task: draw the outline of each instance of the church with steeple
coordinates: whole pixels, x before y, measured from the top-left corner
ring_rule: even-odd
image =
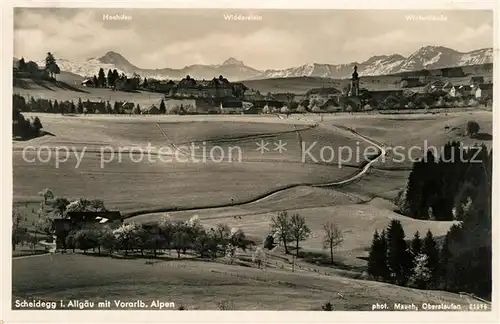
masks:
[[[359,96],[359,76],[357,71],[357,67],[355,64],[354,69],[354,73],[353,71],[352,76],[350,86],[350,90],[348,96]]]

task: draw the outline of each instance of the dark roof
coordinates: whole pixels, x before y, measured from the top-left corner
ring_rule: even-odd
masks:
[[[307,95],[314,94],[328,95],[329,94],[338,94],[342,93],[337,89],[332,87],[328,88],[317,88],[311,89],[306,93]]]
[[[397,94],[402,93],[405,91],[402,89],[393,89],[389,90],[379,89],[381,90],[378,89],[374,90],[369,90],[370,94]]]
[[[493,88],[493,83],[482,83],[484,84],[479,84],[478,87],[482,90],[492,90]]]
[[[107,220],[120,220],[122,219],[121,215],[119,211],[112,211],[96,212],[87,211],[83,212],[68,212],[67,215],[68,218],[73,221],[96,221],[97,217],[109,219]]]
[[[328,99],[322,106],[321,104],[321,108],[325,108],[329,106],[340,106],[337,100],[332,98]]]
[[[222,104],[222,107],[225,108],[242,108],[242,101],[240,100],[222,100],[218,102],[219,105]]]

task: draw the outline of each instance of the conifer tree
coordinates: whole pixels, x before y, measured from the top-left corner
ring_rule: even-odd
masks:
[[[113,112],[114,114],[118,114],[120,113],[119,104],[116,100],[113,107]]]
[[[82,100],[80,99],[82,98],[79,98],[77,106],[77,112],[78,114],[82,114],[84,109]]]
[[[388,279],[387,257],[386,256],[387,251],[386,249],[387,247],[385,237],[385,230],[379,235],[377,229],[374,234],[370,251],[369,255],[367,272],[371,275],[377,279]]]
[[[165,114],[166,112],[166,107],[163,99],[162,98],[159,109],[160,113],[161,114]]]
[[[436,242],[431,231],[428,229],[426,236],[423,241],[422,248],[422,254],[427,255],[428,259],[427,264],[432,276],[432,283],[436,283],[437,281],[439,266],[439,250]]]
[[[419,219],[426,219],[422,212],[424,204],[423,190],[424,184],[423,180],[425,171],[424,162],[420,161],[413,162],[413,165],[408,180],[406,195],[406,198],[408,202],[408,207],[411,217]]]
[[[114,85],[114,75],[111,69],[109,69],[107,75],[107,83],[108,87],[113,87]]]
[[[47,112],[52,113],[54,112],[54,107],[52,101],[52,100],[49,99],[48,102],[48,108]]]
[[[393,219],[388,227],[387,236],[387,256],[388,264],[391,274],[391,276],[395,282],[401,285],[405,285],[409,278],[412,266],[411,261],[411,257],[409,253],[405,239],[405,234],[402,226],[399,220]]]
[[[100,68],[98,74],[98,86],[101,87],[106,87],[106,76],[104,71],[103,68]]]

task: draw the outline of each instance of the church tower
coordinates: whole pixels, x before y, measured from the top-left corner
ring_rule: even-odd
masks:
[[[352,74],[350,92],[350,96],[358,96],[359,94],[359,77],[357,71],[357,67],[355,64],[354,68],[354,72]]]

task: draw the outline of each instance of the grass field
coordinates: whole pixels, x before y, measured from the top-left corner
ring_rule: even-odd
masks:
[[[258,243],[269,233],[270,219],[279,211],[298,212],[305,217],[313,235],[301,244],[302,256],[326,254],[321,245],[323,223],[334,220],[345,232],[345,242],[335,253],[340,266],[360,270],[366,265],[365,257],[375,229],[384,229],[392,219],[400,219],[408,239],[418,230],[422,235],[429,229],[438,237],[445,234],[453,222],[442,222],[414,220],[395,213],[391,200],[406,182],[411,162],[381,161],[357,182],[333,189],[314,188],[305,184],[330,182],[349,176],[358,170],[359,158],[340,155],[326,163],[301,163],[301,141],[318,145],[310,153],[318,157],[323,146],[359,148],[361,152],[370,145],[357,136],[340,128],[350,128],[385,145],[418,146],[426,139],[433,144],[443,144],[449,137],[469,143],[473,141],[460,135],[468,119],[478,120],[484,134],[491,134],[491,112],[436,114],[429,118],[424,115],[324,115],[320,126],[312,127],[321,117],[314,115],[284,119],[271,116],[62,116],[39,114],[46,131],[52,134],[28,141],[13,143],[14,186],[14,205],[26,212],[26,226],[38,217],[32,210],[39,205],[38,191],[50,187],[57,196],[72,198],[84,197],[103,199],[108,209],[118,209],[123,213],[169,207],[198,209],[169,213],[176,219],[187,219],[197,214],[205,226],[214,226],[221,222],[242,229]],[[266,270],[190,260],[161,262],[153,266],[144,264],[144,260],[123,260],[76,255],[55,255],[13,259],[13,296],[19,298],[62,299],[94,298],[151,300],[166,295],[169,300],[192,309],[217,309],[216,301],[231,300],[237,309],[311,310],[330,300],[338,310],[369,310],[373,303],[379,302],[463,302],[462,297],[450,293],[422,291],[375,282],[356,280],[334,267],[331,275],[305,271],[293,273],[284,269],[274,268]],[[236,145],[243,151],[241,162],[162,162],[159,157],[175,157],[177,148],[193,143],[200,145],[205,143],[207,150],[219,145],[224,152]],[[28,146],[49,148],[40,157],[45,157],[59,147],[68,147],[82,156],[79,166],[75,167],[79,160],[74,155],[56,168],[54,155],[45,162],[26,162],[21,151]],[[173,151],[165,153],[153,149],[151,158],[137,162],[137,152],[132,155],[127,151],[100,167],[103,157],[110,160],[110,153],[101,152],[99,148],[131,146],[144,149],[149,144],[154,147],[168,147]],[[164,212],[139,215],[127,220],[140,223],[158,220]],[[288,185],[298,185],[250,203],[237,205],[265,193]],[[259,140],[268,141],[270,150],[263,153],[258,152],[256,144]],[[287,143],[286,150],[280,153],[274,150],[273,143],[280,141]],[[338,167],[339,157],[345,160],[343,167]],[[36,158],[36,154],[32,152],[25,157]],[[219,205],[227,207],[204,208]],[[336,297],[338,292],[346,298]]]
[[[28,99],[32,97],[62,101],[74,101],[76,105],[80,97],[84,101],[88,100],[93,101],[108,101],[112,104],[116,101],[126,101],[141,105],[143,108],[153,104],[158,105],[164,96],[160,93],[140,91],[133,92],[113,91],[109,89],[85,87],[81,86],[79,82],[75,81],[71,82],[62,80],[57,82],[41,81],[37,81],[29,79],[14,79],[13,93],[21,95]]]
[[[340,168],[336,165],[300,163],[300,146],[297,139],[297,135],[289,121],[282,121],[275,117],[255,117],[252,122],[226,123],[232,119],[223,117],[218,119],[180,123],[174,119],[171,123],[167,115],[156,119],[138,117],[141,122],[134,123],[132,118],[115,120],[111,117],[88,118],[42,115],[41,119],[45,130],[55,135],[42,137],[25,142],[14,142],[14,195],[19,203],[34,196],[43,188],[51,188],[56,195],[74,198],[82,196],[103,199],[109,208],[118,208],[123,212],[139,209],[167,206],[178,207],[201,206],[244,201],[270,190],[293,184],[330,182],[356,171],[353,167]],[[212,140],[210,145],[218,144],[229,158],[229,146],[239,146],[241,153],[241,161],[236,151],[231,163],[228,158],[221,163],[211,162],[210,155],[206,163],[184,163],[173,157],[145,153],[141,162],[139,156],[116,152],[112,158],[107,149],[101,152],[100,148],[131,146],[144,149],[148,143],[155,147],[171,147],[157,126],[157,121],[171,139],[181,145],[187,141]],[[46,163],[40,161],[34,151],[26,154],[27,160],[23,158],[22,148],[28,145],[38,148],[43,147],[68,147],[71,152],[75,151],[82,157],[79,164],[75,154],[71,153],[67,161],[57,166],[54,150],[50,155],[46,152],[39,154]],[[265,129],[270,136],[264,137],[266,141],[289,140],[286,151],[279,153],[271,149],[264,154],[256,151],[256,145]],[[332,132],[321,134],[312,129],[304,131],[306,135],[335,143],[355,143],[354,139]],[[298,129],[308,129],[309,125],[296,121]],[[226,136],[231,131],[237,139],[231,142]],[[221,155],[214,154],[217,160]]]
[[[189,309],[216,310],[218,301],[230,301],[236,310],[320,310],[321,305],[330,300],[336,310],[370,310],[374,303],[388,303],[391,310],[394,302],[414,303],[419,304],[423,302],[436,303],[445,302],[459,304],[468,303],[457,294],[435,291],[423,291],[370,281],[364,281],[334,276],[327,276],[316,273],[292,273],[288,271],[269,269],[265,271],[252,268],[185,260],[181,261],[174,260],[148,265],[144,264],[144,260],[122,260],[79,255],[55,255],[13,260],[13,300],[29,298],[44,300],[115,300],[130,301],[139,299],[147,302],[158,299],[165,302],[174,302],[176,307],[182,305]]]

